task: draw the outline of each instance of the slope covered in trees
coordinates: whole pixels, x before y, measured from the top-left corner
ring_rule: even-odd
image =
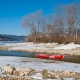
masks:
[[[0,34],[0,41],[25,41],[25,36],[20,36],[12,35],[8,35]]]

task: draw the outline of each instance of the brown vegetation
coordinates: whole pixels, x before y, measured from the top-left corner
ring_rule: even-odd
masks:
[[[56,43],[63,44],[61,43],[65,44],[69,44],[67,43],[73,42],[77,44],[77,43],[80,44],[80,36],[78,34],[77,38],[78,36],[77,41],[75,39],[73,35],[73,37],[69,37],[67,34],[65,37],[61,35],[61,36],[58,34],[54,34],[52,35],[45,35],[37,37],[36,40],[38,43],[44,42],[45,43],[58,42]],[[27,38],[27,42],[34,42],[33,39],[33,38],[34,37],[30,36],[28,37]]]
[[[71,3],[71,4],[59,6],[58,7],[56,10],[55,8],[56,12],[55,14],[50,14],[45,17],[44,15],[43,17],[42,10],[37,11],[33,13],[28,14],[28,15],[23,17],[23,27],[30,29],[31,33],[31,34],[32,35],[27,37],[27,41],[36,42],[57,42],[61,44],[62,43],[69,43],[71,42],[80,43],[80,37],[79,37],[80,35],[77,34],[79,34],[78,29],[79,31],[80,19],[80,5],[77,3]],[[40,33],[43,33],[43,35],[38,34]]]

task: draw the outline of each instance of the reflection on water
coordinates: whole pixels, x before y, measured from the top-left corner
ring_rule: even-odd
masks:
[[[62,59],[63,61],[76,63],[80,63],[80,56],[75,56],[65,55],[64,59]]]
[[[59,61],[62,61],[75,63],[80,63],[80,56],[74,56],[68,55],[64,55],[64,58],[63,59],[59,59]]]

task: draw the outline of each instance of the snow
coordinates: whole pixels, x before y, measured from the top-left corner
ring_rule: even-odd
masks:
[[[2,69],[7,65],[5,64],[10,64],[10,66],[14,66],[17,70],[20,68],[29,68],[34,69],[38,71],[41,71],[45,69],[48,70],[52,71],[52,70],[56,71],[60,71],[67,70],[73,72],[79,72],[80,74],[80,64],[72,63],[67,62],[57,61],[54,62],[54,60],[39,59],[35,58],[23,57],[14,57],[8,56],[10,57],[6,56],[0,56],[0,66]],[[38,77],[35,75],[30,76],[36,80],[44,80],[40,77]],[[75,80],[72,78],[66,78],[63,80]],[[26,60],[30,62],[25,62],[25,63],[21,61]],[[58,78],[59,79],[53,79],[56,80],[62,80]],[[44,62],[48,62],[49,63],[44,63]],[[3,73],[1,72],[0,72],[1,75]],[[49,80],[53,80],[51,79],[46,79]],[[53,62],[52,64],[51,61],[53,61]]]
[[[68,50],[77,49],[75,48],[80,47],[80,45],[78,44],[70,43],[70,44],[59,46],[52,49],[59,50],[60,49],[64,50]]]
[[[38,49],[48,49],[43,45],[45,44],[39,44],[27,43],[22,44],[24,43],[19,44],[22,46],[18,46],[9,48],[9,50],[22,50],[35,49],[35,50]],[[16,43],[16,45],[17,45],[17,44]]]
[[[9,50],[16,50],[21,49],[22,50],[35,49],[35,50],[38,49],[43,50],[41,49],[48,50],[46,49],[52,50],[50,49],[57,50],[68,50],[77,49],[75,48],[80,47],[80,44],[77,44],[71,43],[64,45],[65,44],[60,44],[53,42],[55,43],[42,43],[36,44],[32,42],[26,42],[22,43],[0,43],[0,46],[3,46],[9,47]],[[3,45],[3,44],[4,44],[5,45]]]
[[[43,80],[43,78],[35,76],[31,76],[35,79],[38,80]]]
[[[77,49],[75,48],[80,47],[80,44],[77,44],[71,43],[64,45],[65,44],[60,44],[53,42],[55,43],[42,43],[36,44],[32,42],[28,42],[20,43],[9,43],[5,42],[7,43],[0,43],[0,46],[3,46],[9,47],[9,50],[16,50],[21,49],[22,50],[35,49],[45,49],[45,50],[49,49],[50,51],[50,49],[57,50],[68,50]],[[3,45],[3,44],[4,44],[5,45]],[[10,49],[10,47],[11,47],[11,48]]]
[[[41,44],[34,44],[34,43],[17,43],[13,45],[21,45],[21,46],[15,46],[15,47],[11,47],[11,48],[9,48],[9,50],[18,50],[21,49],[22,50],[34,49],[37,50],[38,48],[40,50],[44,49],[44,50],[51,50],[52,48],[53,50],[60,50],[61,49],[61,50],[72,50],[72,49],[76,49],[77,47],[80,47],[80,45],[79,44],[74,44],[74,43],[66,44],[65,46],[63,43],[62,45],[58,45],[57,43],[45,43],[45,44],[44,43],[41,43]],[[11,44],[7,44],[6,46],[12,45]],[[52,47],[49,47],[49,46],[52,46]],[[57,45],[56,47],[55,45]],[[55,47],[54,46],[55,46]]]
[[[19,67],[26,68],[24,67],[29,68],[30,68],[38,70],[43,70],[44,69],[49,70],[60,71],[67,70],[73,72],[79,72],[80,74],[80,64],[74,63],[65,62],[61,61],[48,60],[42,59],[33,58],[23,57],[18,57],[4,56],[0,56],[0,67],[3,68],[4,68],[6,64],[10,64],[12,66],[16,67],[18,70]],[[28,50],[30,49],[33,50],[31,49],[38,50],[36,49],[40,50],[44,50],[42,49],[47,50],[72,50],[77,48],[80,47],[80,44],[68,43],[70,44],[63,45],[65,44],[60,44],[60,45],[56,43],[43,43],[35,44],[31,42],[26,42],[22,43],[10,43],[10,44],[8,43],[4,43],[5,44],[3,45],[3,43],[1,43],[0,42],[0,46],[6,46],[7,48],[8,46],[8,50]],[[42,78],[34,76],[33,77],[37,80],[41,80]],[[23,60],[27,60],[29,62],[22,62]],[[69,80],[67,78],[64,80]],[[49,62],[47,63],[44,62]],[[54,62],[51,62],[52,61]]]
[[[37,59],[37,58],[29,58],[29,57],[11,57],[11,56],[10,57],[6,57],[6,56],[0,56],[0,67],[4,68],[4,67],[6,64],[10,64],[11,66],[14,66],[14,67],[19,68],[19,67],[22,67],[22,68],[32,68],[32,69],[36,69],[36,70],[43,70],[43,69],[46,69],[47,70],[63,71],[63,70],[68,70],[73,72],[79,72],[80,73],[80,64],[76,64],[76,63],[62,62],[62,61],[55,61],[55,62],[51,62],[51,61],[54,61],[55,60]],[[26,62],[24,63],[24,62],[22,62],[23,60],[27,60],[28,62]],[[48,62],[48,63],[45,63],[45,62]],[[50,63],[49,63],[50,62]]]

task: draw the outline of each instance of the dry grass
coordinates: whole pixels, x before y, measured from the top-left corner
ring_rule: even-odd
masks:
[[[27,62],[32,62],[27,60],[25,60],[20,61],[24,63]]]
[[[8,76],[0,76],[0,80],[35,80],[32,78],[19,78]]]
[[[8,50],[8,48],[6,47],[1,47],[0,45],[0,50]]]

